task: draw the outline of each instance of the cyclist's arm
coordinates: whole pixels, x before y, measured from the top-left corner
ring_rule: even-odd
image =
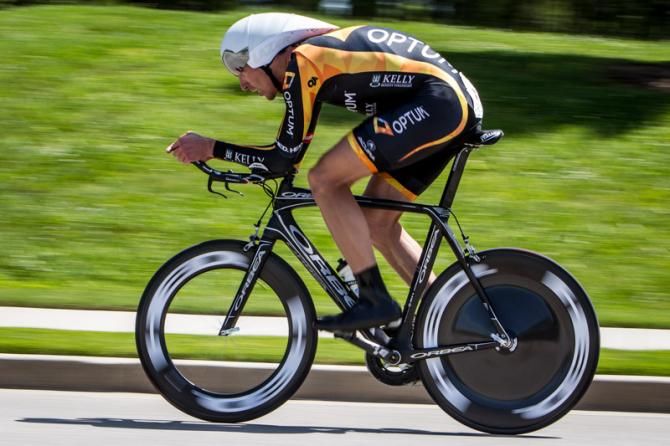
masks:
[[[280,155],[276,149],[275,143],[265,146],[242,146],[216,140],[214,146],[213,155],[216,158],[248,166],[259,163],[266,167],[270,172],[287,172],[291,170],[293,164],[290,159]]]
[[[286,172],[301,161],[305,151],[311,140],[320,107],[315,106],[315,100],[317,88],[309,87],[308,82],[303,73],[309,68],[309,62],[302,55],[294,53],[288,66],[284,80],[282,94],[286,107],[285,114],[274,144],[262,146],[240,146],[217,140],[214,147],[214,157],[248,166],[254,163],[261,163],[273,172]]]

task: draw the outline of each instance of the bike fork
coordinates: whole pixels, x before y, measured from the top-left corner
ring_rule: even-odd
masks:
[[[229,309],[223,324],[219,332],[219,336],[227,336],[240,330],[236,326],[237,321],[249,297],[267,259],[272,251],[274,244],[274,240],[262,240],[256,245],[251,245],[250,249],[255,251],[252,259],[234,299]]]

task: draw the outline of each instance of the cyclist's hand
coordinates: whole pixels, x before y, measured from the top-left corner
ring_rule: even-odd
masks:
[[[213,151],[215,140],[210,138],[204,137],[196,133],[189,131],[181,136],[174,142],[166,148],[166,153],[172,153],[177,159],[183,163],[190,163],[196,161],[207,161],[213,158]]]

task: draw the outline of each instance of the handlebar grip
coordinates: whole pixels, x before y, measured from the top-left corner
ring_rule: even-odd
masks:
[[[215,169],[211,168],[206,162],[200,161],[195,161],[191,163],[203,172],[209,174],[215,171]]]

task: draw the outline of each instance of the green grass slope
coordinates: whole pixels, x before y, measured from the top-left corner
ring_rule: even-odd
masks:
[[[212,238],[247,238],[267,201],[261,190],[247,186],[244,198],[221,199],[205,192],[205,177],[190,166],[181,166],[162,151],[176,136],[189,129],[237,143],[271,143],[283,113],[283,104],[243,93],[218,61],[218,42],[226,27],[249,11],[203,14],[123,7],[52,6],[0,9],[0,128],[2,136],[0,164],[0,305],[134,309],[146,282],[161,263],[185,247]],[[486,109],[485,125],[506,130],[504,142],[474,154],[454,209],[479,249],[515,245],[542,252],[565,265],[588,289],[603,325],[670,327],[670,287],[669,174],[670,106],[668,90],[617,81],[616,68],[633,62],[657,64],[670,59],[668,43],[482,30],[421,23],[383,23],[419,36],[466,73],[479,89]],[[305,159],[300,184],[305,184],[304,171],[363,117],[325,106],[315,140]],[[329,260],[339,256],[315,208],[299,212],[300,222]],[[336,310],[312,280],[306,280],[321,314]],[[403,221],[418,239],[425,237],[426,219],[410,216]],[[406,289],[388,270],[384,271],[392,291],[401,300]],[[440,179],[420,200],[437,202],[443,183]],[[444,250],[438,266],[451,264],[451,255]]]

